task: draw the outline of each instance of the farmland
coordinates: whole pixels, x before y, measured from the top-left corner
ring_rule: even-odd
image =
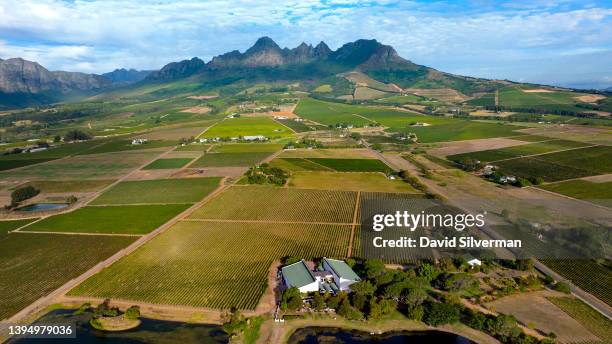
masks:
[[[46,193],[55,193],[78,192],[90,192],[100,190],[113,182],[113,180],[65,180],[61,181],[53,180],[41,180],[28,182],[21,186],[32,186]]]
[[[566,196],[584,200],[599,204],[606,206],[612,206],[612,182],[593,182],[586,180],[570,180],[572,181],[567,181],[543,185],[539,186],[539,188],[549,191],[558,193]]]
[[[368,191],[420,193],[409,184],[400,180],[390,180],[384,175],[380,173],[355,173],[333,172],[294,172],[289,182],[289,186],[293,187],[309,189],[343,190],[350,191]]]
[[[167,205],[140,205],[118,206],[91,206],[78,209],[74,211],[49,217],[41,221],[32,224],[22,229],[24,231],[61,232],[88,233],[125,234],[133,234],[138,235],[145,234],[160,226],[181,212],[188,208],[188,205],[182,204],[171,204]]]
[[[0,221],[0,240],[2,240],[4,236],[5,235],[10,231],[14,230],[29,223],[33,221],[33,219],[26,219],[24,220]]]
[[[201,136],[206,138],[217,137],[225,138],[240,137],[250,135],[262,135],[271,139],[291,136],[293,134],[291,130],[284,126],[267,117],[242,117],[236,118],[226,119],[213,126],[204,132]]]
[[[612,272],[610,267],[591,260],[581,259],[547,259],[542,261],[549,267],[564,277],[570,280],[579,287],[595,296],[602,301],[612,306],[612,291],[609,290],[612,283]]]
[[[470,153],[454,155],[448,156],[448,159],[456,161],[466,158],[470,158],[482,161],[483,162],[493,162],[499,160],[531,155],[540,154],[563,150],[578,148],[588,146],[588,144],[574,141],[562,140],[548,140],[550,141],[539,142],[528,144],[515,146],[492,150],[487,150]]]
[[[292,171],[333,171],[333,169],[324,166],[316,163],[308,159],[298,158],[278,158],[271,161],[271,165],[285,170]]]
[[[290,128],[297,133],[306,132],[311,130],[311,127],[303,122],[292,120],[294,119],[276,119],[276,121]]]
[[[71,279],[76,277],[114,253],[130,244],[136,238],[124,237],[87,236],[38,234],[24,234],[11,234],[0,238],[0,292],[0,319],[7,318],[41,297],[49,293]]]
[[[272,154],[270,153],[262,152],[246,153],[208,153],[195,161],[195,162],[189,166],[193,168],[208,167],[215,167],[238,166],[251,166],[257,164],[266,158]]]
[[[159,153],[139,151],[125,152],[88,155],[81,155],[53,161],[40,165],[35,165],[24,168],[17,171],[6,171],[0,172],[0,178],[17,178],[21,179],[25,178],[39,180],[64,180],[87,179],[109,179],[118,177],[136,168],[155,157]]]
[[[345,172],[389,172],[391,169],[381,161],[376,159],[341,159],[319,158],[311,158],[307,160],[326,167],[327,167],[336,171]]]
[[[112,140],[114,141],[109,141],[97,146],[87,150],[80,152],[80,154],[95,154],[117,152],[126,151],[143,150],[148,149],[169,147],[177,145],[177,141],[163,140],[157,140],[149,141],[143,144],[138,144],[136,145],[132,144],[132,140]]]
[[[211,150],[211,152],[218,153],[270,153],[275,152],[283,148],[283,146],[278,144],[258,143],[251,143],[253,144],[245,143],[239,143],[237,144],[227,144],[215,145]]]
[[[611,321],[600,314],[578,299],[570,297],[551,297],[547,299],[561,309],[570,316],[575,319],[604,342],[611,338],[612,338],[612,326]]]
[[[184,305],[223,309],[235,306],[241,309],[254,309],[267,287],[267,276],[272,262],[288,255],[309,258],[325,256],[342,257],[346,255],[350,232],[350,226],[343,225],[246,223],[183,221],[154,239],[138,250],[92,277],[71,291],[68,295],[118,298],[163,304]]]
[[[552,182],[595,175],[608,173],[612,172],[612,151],[609,147],[603,146],[597,146],[545,154],[532,157],[526,157],[496,162],[496,164],[503,173],[510,174],[525,178],[533,176],[542,178],[548,182]]]
[[[252,186],[234,186],[213,199],[190,215],[189,219],[243,220],[256,221],[320,222],[347,223],[352,222],[356,199],[356,193],[345,191],[310,190]]]
[[[177,169],[183,167],[189,163],[194,159],[188,158],[164,158],[156,160],[142,169],[148,170],[163,169]]]
[[[220,178],[191,178],[187,179],[164,179],[140,181],[124,181],[114,186],[94,200],[91,204],[96,205],[139,204],[144,203],[149,204],[194,203],[199,201],[215,189],[219,185]]]

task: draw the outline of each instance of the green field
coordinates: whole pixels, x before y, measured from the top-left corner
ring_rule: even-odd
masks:
[[[341,159],[319,158],[309,158],[307,159],[315,163],[340,172],[389,172],[392,170],[381,161],[376,159]]]
[[[188,208],[190,205],[182,204],[170,204],[168,205],[140,205],[118,206],[90,206],[78,209],[74,211],[49,217],[26,227],[21,230],[25,231],[62,232],[121,234],[134,234],[138,235],[148,233],[160,226]]]
[[[42,158],[38,159],[17,159],[13,160],[3,159],[0,160],[0,171],[8,170],[21,167],[37,164],[52,160],[55,160],[52,158]]]
[[[216,145],[212,148],[210,152],[219,153],[270,153],[278,151],[282,149],[283,145],[276,144],[262,143],[240,143],[236,144],[222,144]]]
[[[262,135],[270,139],[292,136],[293,132],[287,128],[277,123],[273,119],[266,117],[239,117],[241,118],[226,119],[213,126],[203,133],[201,136],[207,138],[216,137],[227,138],[258,135]]]
[[[211,167],[246,166],[244,167],[255,165],[271,155],[271,153],[265,152],[255,152],[253,153],[208,153],[198,159],[192,164],[191,163],[190,168]]]
[[[302,189],[250,186],[234,186],[223,192],[190,215],[189,219],[243,220],[270,221],[313,222],[352,223],[357,193],[345,191],[306,190]]]
[[[6,220],[0,221],[0,240],[2,239],[4,235],[6,235],[9,231],[14,230],[27,224],[35,220],[33,219],[25,219],[23,220]]]
[[[10,234],[0,238],[0,294],[0,320],[11,316],[38,299],[48,294],[70,280],[80,275],[101,261],[133,242],[136,238],[124,237],[38,234],[23,233],[25,234]]]
[[[519,129],[515,126],[466,120],[440,116],[429,116],[386,108],[326,102],[309,98],[305,98],[300,100],[296,108],[295,113],[304,118],[327,125],[346,124],[351,124],[358,127],[379,123],[384,126],[388,127],[387,131],[405,133],[413,133],[417,134],[419,141],[424,143],[498,137],[511,136],[516,134],[512,131]],[[427,123],[429,126],[416,126],[415,123]]]
[[[175,149],[175,151],[206,151],[209,149],[210,145],[206,144],[202,144],[196,143],[194,144],[189,144],[184,146],[180,146]]]
[[[495,162],[503,173],[526,178],[533,176],[542,178],[548,182],[552,182],[589,176],[608,173],[612,172],[612,149],[606,146],[597,146],[577,149],[540,155],[533,157],[527,157]]]
[[[147,143],[138,145],[133,145],[131,140],[113,140],[115,141],[110,141],[98,146],[88,150],[82,152],[79,154],[95,154],[115,152],[147,149],[167,147],[176,146],[178,142],[173,140],[156,140],[148,141]]]
[[[298,133],[310,131],[312,130],[311,127],[303,122],[296,121],[292,119],[276,119],[276,121],[290,128],[294,131]]]
[[[26,167],[17,171],[6,171],[0,172],[0,178],[12,178],[42,180],[57,180],[110,179],[117,178],[138,167],[155,157],[160,152],[133,151],[135,152],[123,152],[102,154],[73,156],[65,159],[51,161],[45,164]]]
[[[523,89],[529,89],[526,87],[508,87],[503,89],[499,93],[499,97],[500,105],[504,107],[517,108],[527,108],[543,110],[559,110],[564,111],[587,112],[584,108],[577,107],[575,104],[580,102],[574,98],[583,94],[572,92],[524,92]]]
[[[114,180],[66,180],[62,181],[50,180],[41,180],[35,181],[28,182],[19,186],[32,186],[40,190],[45,193],[56,193],[79,192],[90,192],[97,191],[111,184]]]
[[[546,298],[560,308],[571,317],[580,323],[592,333],[601,339],[603,343],[611,338],[612,338],[612,321],[608,319],[598,312],[580,300],[572,297],[551,297]]]
[[[97,205],[138,204],[145,203],[149,204],[196,203],[202,199],[216,188],[219,184],[220,178],[211,178],[164,179],[153,180],[137,181],[124,181],[114,186],[94,200],[91,204]]]
[[[493,162],[499,160],[531,155],[540,154],[563,150],[571,149],[588,146],[588,144],[580,142],[564,140],[550,140],[543,142],[539,142],[528,144],[509,147],[498,149],[481,151],[448,156],[447,158],[453,161],[458,161],[465,158],[475,159],[484,162]]]
[[[582,289],[598,298],[600,300],[612,306],[612,290],[609,289],[612,284],[612,268],[608,265],[604,265],[592,260],[582,259],[583,260],[573,259],[546,259],[542,260],[544,264],[572,282]],[[605,264],[611,264],[608,260]]]
[[[383,173],[325,172],[316,172],[294,172],[289,181],[289,186],[294,187],[308,189],[336,190],[353,191],[370,191],[387,192],[410,193],[420,193],[409,184],[400,180],[390,180]]]
[[[274,261],[288,255],[309,259],[323,256],[340,258],[346,256],[351,228],[345,225],[293,224],[207,222],[195,222],[183,221],[155,238],[133,253],[117,262],[70,291],[68,295],[116,298],[162,304],[184,305],[223,309],[234,307],[254,310],[267,286],[269,270]]]
[[[591,182],[587,180],[572,180],[551,184],[541,185],[539,188],[571,197],[588,201],[610,207],[612,207],[612,182]]]
[[[191,158],[164,158],[156,160],[143,168],[144,170],[167,169],[177,169],[181,168],[189,163],[194,159]]]
[[[275,167],[290,171],[335,171],[332,169],[316,163],[308,159],[302,158],[277,158],[272,160],[270,164]]]

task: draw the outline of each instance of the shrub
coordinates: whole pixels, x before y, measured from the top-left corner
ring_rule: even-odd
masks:
[[[553,286],[554,290],[568,294],[572,293],[571,292],[571,290],[569,284],[565,282],[558,282]]]
[[[64,140],[69,142],[72,141],[86,140],[90,140],[92,137],[91,135],[87,133],[77,129],[73,130],[71,130],[66,133],[64,137]]]
[[[25,187],[19,188],[15,190],[11,193],[11,197],[13,204],[16,204],[23,201],[31,198],[39,194],[40,190],[37,189],[32,186],[27,186]]]
[[[135,320],[139,318],[141,314],[140,311],[140,307],[136,305],[134,305],[132,306],[126,310],[125,315],[124,313],[125,318]]]
[[[452,323],[459,321],[460,317],[460,311],[456,306],[444,303],[434,302],[430,302],[425,310],[423,319],[428,325],[435,326]]]

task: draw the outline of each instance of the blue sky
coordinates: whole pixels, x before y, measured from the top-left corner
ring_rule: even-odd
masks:
[[[223,1],[219,0],[205,1],[138,0],[132,1],[102,0],[74,1],[46,0],[0,0],[0,58],[19,57],[37,61],[50,69],[101,73],[121,67],[156,69],[169,62],[197,56],[205,60],[234,49],[244,51],[260,36],[269,36],[282,46],[294,47],[303,42],[315,44],[323,39],[333,50],[346,42],[362,38],[374,38],[393,47],[405,58],[443,71],[473,76],[581,87],[612,87],[612,1],[567,0],[497,1],[480,0],[448,1],[367,1],[347,0]]]

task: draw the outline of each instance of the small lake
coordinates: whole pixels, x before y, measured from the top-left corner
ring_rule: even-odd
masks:
[[[319,327],[309,327],[298,329],[290,338],[288,344],[325,344],[329,343],[340,344],[355,344],[374,343],[397,344],[429,344],[433,343],[438,344],[473,344],[473,342],[466,338],[455,334],[438,331],[425,331],[411,332],[407,331],[391,332],[380,334],[370,334],[366,332],[333,328]]]
[[[151,343],[178,344],[200,343],[207,344],[224,344],[229,342],[229,338],[218,325],[196,324],[141,318],[141,325],[134,329],[118,332],[109,332],[96,330],[88,324],[93,314],[89,311],[79,314],[74,314],[75,310],[59,309],[46,314],[35,322],[41,324],[76,324],[77,339],[14,339],[7,342],[12,344],[49,343],[57,343],[74,342],[92,344],[124,343],[129,344]]]
[[[24,211],[26,212],[43,211],[61,209],[65,208],[69,206],[68,204],[60,203],[34,203],[36,204],[31,204],[23,207],[17,208],[16,211]]]

